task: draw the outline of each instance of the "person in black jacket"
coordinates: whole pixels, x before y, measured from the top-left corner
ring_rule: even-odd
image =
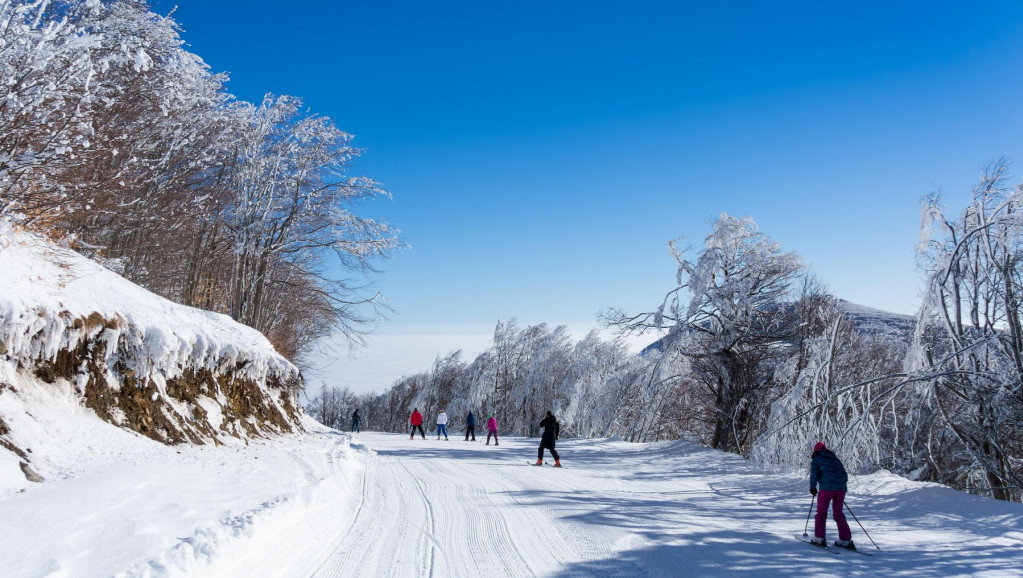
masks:
[[[466,420],[466,432],[465,441],[475,441],[475,436],[476,416],[469,410]]]
[[[559,454],[555,448],[555,443],[559,436],[560,432],[560,425],[551,412],[547,411],[545,416],[539,425],[544,429],[538,451],[538,459],[535,465],[540,466],[543,464],[544,448],[549,449],[551,454],[555,460],[555,467],[561,467]]]

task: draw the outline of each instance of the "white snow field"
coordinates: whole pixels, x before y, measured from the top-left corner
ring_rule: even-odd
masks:
[[[116,576],[319,577],[364,576],[1006,576],[1023,575],[1023,505],[1002,503],[886,474],[854,477],[848,503],[883,551],[876,550],[852,518],[854,540],[872,558],[849,552],[834,554],[797,541],[793,535],[803,531],[810,503],[805,476],[760,474],[739,457],[680,442],[637,444],[607,440],[563,440],[558,443],[565,468],[533,467],[537,440],[503,436],[499,447],[464,441],[457,433],[448,441],[384,433],[341,433],[306,422],[310,432],[228,446],[166,446],[105,423],[77,404],[69,388],[52,385],[4,398],[25,407],[4,407],[9,415],[30,415],[35,424],[10,424],[37,436],[39,458],[53,474],[41,485],[10,475],[0,478],[0,576]]]

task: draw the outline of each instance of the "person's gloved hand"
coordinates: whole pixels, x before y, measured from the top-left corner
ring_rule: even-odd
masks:
[[[811,487],[810,490],[811,495],[816,496],[818,492],[817,488],[813,487]]]

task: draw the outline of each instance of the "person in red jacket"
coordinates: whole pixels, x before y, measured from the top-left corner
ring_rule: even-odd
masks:
[[[414,408],[414,410],[410,417],[410,421],[412,428],[411,432],[410,439],[414,439],[414,435],[417,428],[423,439],[425,440],[425,433],[422,427],[423,418],[422,414],[418,410],[418,408]]]

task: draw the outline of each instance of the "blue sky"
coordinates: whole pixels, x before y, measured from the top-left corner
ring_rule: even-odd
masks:
[[[955,210],[963,206],[983,164],[1003,155],[1022,163],[1023,2],[617,2],[599,1],[497,2],[159,1],[153,9],[164,14],[175,5],[185,41],[217,72],[231,73],[230,92],[255,103],[267,92],[300,96],[312,111],[329,116],[365,150],[353,170],[382,182],[395,198],[366,205],[363,214],[381,217],[399,228],[410,249],[383,263],[375,282],[395,311],[380,331],[386,334],[488,333],[500,318],[589,328],[605,306],[651,311],[673,284],[675,270],[665,242],[683,234],[697,247],[717,214],[751,215],[767,234],[801,255],[838,296],[860,304],[905,313],[916,308],[920,283],[913,255],[919,235],[919,199],[939,188]]]

